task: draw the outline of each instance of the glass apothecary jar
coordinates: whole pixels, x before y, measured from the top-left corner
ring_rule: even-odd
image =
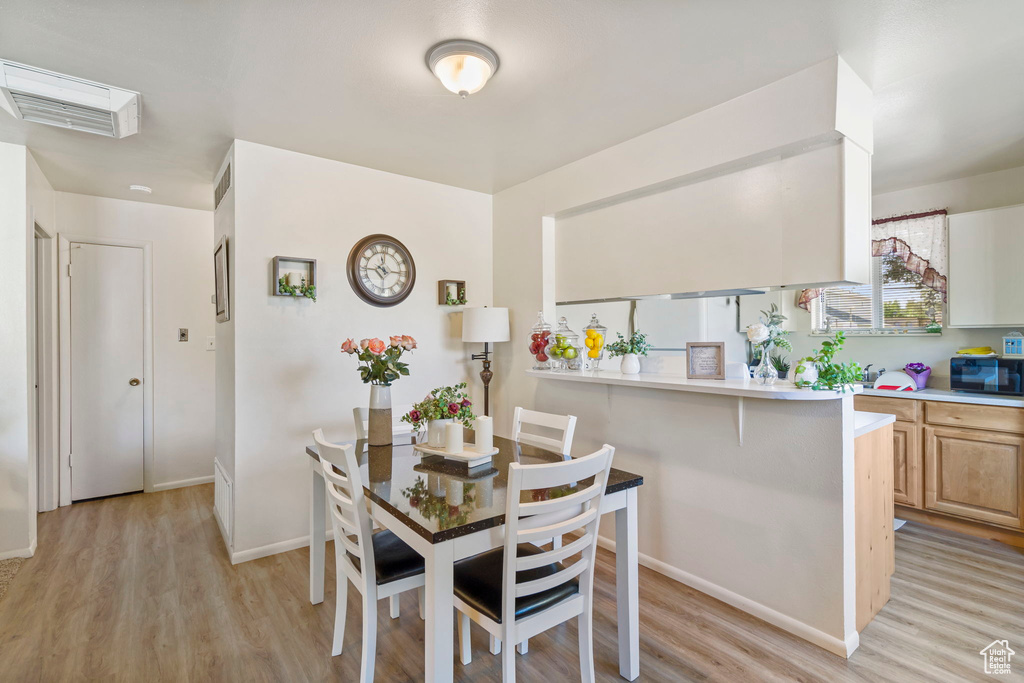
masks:
[[[599,361],[603,359],[606,340],[607,328],[600,323],[595,313],[593,314],[590,323],[584,328],[583,349],[585,357],[584,360],[586,369],[597,370]]]
[[[553,361],[557,362],[556,369],[567,370],[581,370],[583,366],[582,347],[579,342],[580,336],[569,328],[565,316],[558,319],[558,326],[553,334],[554,340],[548,350],[548,354]]]
[[[548,369],[556,364],[552,363],[547,351],[553,342],[551,327],[543,318],[543,314],[540,310],[537,315],[537,320],[535,324],[531,329],[531,333],[529,350],[535,361],[534,369],[539,370]]]

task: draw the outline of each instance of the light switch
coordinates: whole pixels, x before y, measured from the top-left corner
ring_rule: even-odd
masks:
[[[179,328],[178,333],[178,342],[188,342],[188,328]]]
[[[207,336],[206,341],[206,351],[216,351],[216,336]]]

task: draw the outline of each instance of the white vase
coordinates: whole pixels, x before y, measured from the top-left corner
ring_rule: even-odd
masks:
[[[818,370],[815,364],[809,361],[800,360],[795,362],[793,381],[799,385],[806,382],[812,384],[818,380]]]
[[[629,353],[631,354],[625,354],[622,358],[620,369],[621,373],[626,374],[638,374],[640,371],[640,362],[637,354]]]
[[[446,425],[452,422],[452,419],[447,419],[429,420],[427,423],[427,429],[428,445],[433,448],[444,448],[446,444]]]
[[[370,446],[379,446],[390,445],[393,440],[392,405],[391,401],[390,386],[371,384],[368,423],[368,441]]]

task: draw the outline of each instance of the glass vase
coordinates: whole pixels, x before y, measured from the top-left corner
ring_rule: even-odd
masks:
[[[778,378],[778,373],[771,362],[769,354],[769,349],[767,346],[762,349],[761,360],[754,373],[754,378],[757,383],[763,385],[774,385]]]

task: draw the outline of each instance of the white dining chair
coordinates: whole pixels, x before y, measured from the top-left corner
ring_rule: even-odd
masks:
[[[470,663],[470,619],[481,626],[491,635],[492,642],[520,643],[537,634],[573,618],[578,619],[581,680],[586,683],[594,682],[593,641],[593,583],[600,509],[615,449],[607,444],[591,455],[561,462],[527,465],[510,463],[506,499],[505,546],[456,563],[454,570],[454,603],[459,612],[458,631],[460,658],[464,665]],[[567,495],[534,502],[520,502],[521,491],[577,487]],[[515,649],[506,645],[502,654],[502,681],[512,683],[515,679]],[[533,545],[535,540],[579,532],[583,532],[564,546],[545,551]],[[591,477],[595,478],[592,484],[580,489],[576,484]],[[566,560],[578,556],[573,564],[565,565]]]
[[[392,532],[384,530],[373,534],[357,459],[352,445],[338,446],[325,441],[322,430],[318,429],[312,433],[318,449],[328,495],[327,500],[334,533],[336,566],[336,609],[332,657],[342,653],[346,622],[348,582],[352,582],[362,595],[363,628],[360,682],[367,683],[373,681],[376,645],[377,601],[389,598],[391,618],[398,618],[398,595],[412,589],[419,589],[421,619],[423,614],[424,559]],[[367,567],[373,567],[374,571],[363,571]]]
[[[517,406],[514,411],[512,435],[514,441],[534,446],[562,454],[564,458],[568,458],[570,454],[577,417],[570,415],[559,415],[530,410]],[[547,436],[543,434],[523,429],[524,425],[542,428],[548,432],[557,432],[559,436]]]
[[[406,415],[412,408],[411,404],[407,405],[393,406],[392,411],[393,435],[406,435],[415,433],[411,425],[401,421],[402,416]],[[357,441],[368,438],[369,408],[364,406],[353,408],[353,417]]]

